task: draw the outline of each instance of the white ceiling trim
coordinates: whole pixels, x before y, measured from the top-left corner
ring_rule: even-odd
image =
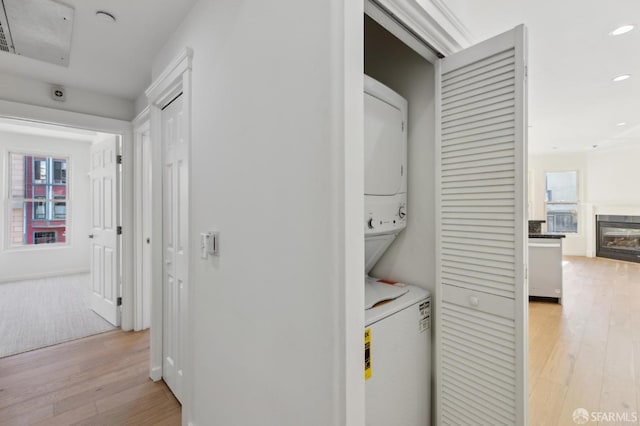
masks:
[[[469,32],[446,6],[435,4],[433,0],[374,0],[378,4],[402,22],[442,54],[447,56],[469,46],[471,42],[466,38]]]
[[[181,75],[190,70],[192,66],[193,50],[189,47],[185,47],[174,60],[170,63],[145,92],[150,104],[158,106],[162,108],[173,98],[179,94],[178,87],[181,91],[181,85],[175,83],[182,80]]]
[[[431,3],[436,7],[455,30],[458,35],[453,37],[462,41],[461,45],[469,46],[474,44],[477,40],[452,10],[445,4],[443,0],[430,0]],[[429,0],[421,0],[424,8],[424,3],[429,3]]]

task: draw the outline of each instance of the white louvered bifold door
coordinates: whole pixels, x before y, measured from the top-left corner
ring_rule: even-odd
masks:
[[[525,27],[520,27],[446,58],[440,62],[439,145],[437,215],[439,245],[436,300],[436,413],[438,425],[525,425],[527,420],[526,353],[527,295],[526,272],[526,96]]]

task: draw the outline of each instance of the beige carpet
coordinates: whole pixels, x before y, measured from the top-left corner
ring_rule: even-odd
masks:
[[[0,283],[0,357],[3,357],[111,330],[116,328],[89,309],[90,283],[90,274],[83,274],[36,280],[7,283]]]

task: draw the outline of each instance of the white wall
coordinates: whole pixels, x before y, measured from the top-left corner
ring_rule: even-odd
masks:
[[[564,255],[595,256],[595,214],[640,215],[640,192],[637,187],[637,164],[640,157],[640,146],[620,146],[622,147],[603,148],[583,153],[531,155],[529,159],[530,178],[533,177],[534,181],[530,183],[529,197],[533,213],[531,219],[545,219],[544,205],[545,171],[564,171],[577,170],[579,178],[579,191],[580,203],[578,235],[568,235],[564,243]]]
[[[640,206],[640,193],[638,173],[640,164],[640,146],[626,146],[628,147],[613,148],[593,151],[589,153],[587,160],[588,171],[587,175],[588,197],[588,202],[595,205],[608,206]]]
[[[0,73],[0,99],[31,105],[35,105],[57,109],[129,121],[134,118],[134,101],[72,87],[66,87],[66,102],[61,102],[53,100],[50,95],[51,83],[5,73]]]
[[[42,136],[12,133],[0,131],[0,184],[2,199],[0,214],[0,236],[2,243],[0,247],[0,282],[71,273],[88,272],[90,267],[88,231],[89,227],[89,189],[88,170],[90,142],[72,141]],[[7,222],[8,178],[8,152],[27,153],[41,153],[64,157],[68,157],[69,201],[67,213],[68,221],[67,238],[68,244],[63,246],[49,247],[43,246],[24,248],[8,248],[6,242],[5,227]]]
[[[191,185],[191,253],[199,253],[199,232],[218,229],[221,234],[220,257],[204,261],[193,255],[190,270],[195,298],[191,301],[193,356],[187,363],[193,370],[191,422],[196,425],[237,425],[322,426],[346,424],[349,415],[348,399],[363,393],[361,349],[364,313],[359,309],[347,325],[347,286],[362,297],[363,254],[360,244],[354,244],[353,265],[346,265],[350,241],[362,241],[362,228],[345,226],[345,222],[362,223],[362,166],[347,166],[346,159],[362,150],[361,135],[345,143],[345,108],[361,108],[362,92],[352,94],[360,98],[360,106],[345,104],[344,79],[361,79],[362,66],[354,72],[345,72],[345,63],[358,61],[358,55],[345,55],[344,18],[354,22],[362,21],[362,10],[337,0],[327,2],[202,0],[196,6],[157,57],[152,71],[155,79],[184,46],[193,47]],[[355,187],[359,209],[350,210],[345,197]],[[355,390],[347,395],[348,376],[357,377]],[[353,347],[347,339],[350,327],[358,334]],[[360,412],[350,424],[364,424],[361,399]],[[355,352],[356,364],[348,365],[348,358]],[[354,31],[353,51],[360,45]]]
[[[431,291],[435,291],[435,117],[434,66],[428,62],[373,21],[368,16],[365,20],[365,73],[393,89],[408,100],[408,158],[407,227],[397,238],[371,272],[372,276],[395,280],[418,285]]]

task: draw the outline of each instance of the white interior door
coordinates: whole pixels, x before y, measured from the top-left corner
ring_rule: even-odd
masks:
[[[91,191],[91,232],[89,236],[91,240],[91,309],[114,325],[119,327],[121,312],[118,304],[119,290],[119,262],[118,225],[119,198],[118,169],[117,155],[118,151],[118,140],[116,135],[109,135],[94,143],[91,148],[91,163],[90,167]]]
[[[527,356],[526,207],[526,54],[525,27],[520,27],[442,60],[440,64],[440,125],[438,174],[439,187],[438,208],[438,241],[440,249],[437,274],[436,356],[437,360],[436,424],[451,425],[467,424],[522,425],[527,424]]]
[[[136,239],[135,248],[137,262],[135,266],[135,308],[134,331],[148,329],[151,325],[151,288],[152,276],[151,233],[153,217],[152,206],[152,185],[151,166],[152,156],[150,134],[150,122],[146,121],[134,129],[135,139],[135,190],[134,194]]]
[[[142,136],[142,165],[141,169],[142,179],[142,190],[141,195],[142,213],[142,260],[140,266],[142,270],[142,328],[147,330],[151,325],[151,292],[152,272],[151,267],[152,261],[151,248],[152,200],[151,196],[152,192],[152,180],[151,167],[152,149],[151,145],[150,132],[146,131]]]
[[[163,180],[163,242],[164,258],[163,289],[163,378],[178,400],[181,400],[183,387],[184,310],[187,292],[188,242],[188,149],[185,138],[185,127],[183,109],[183,98],[181,94],[162,110]]]

